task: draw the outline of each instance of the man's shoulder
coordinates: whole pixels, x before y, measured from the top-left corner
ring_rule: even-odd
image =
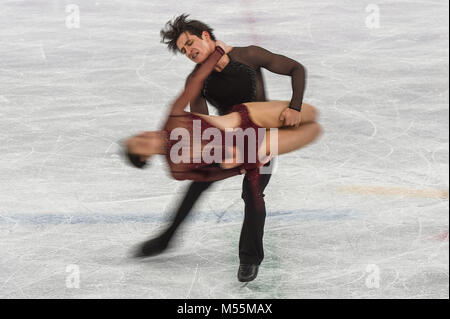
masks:
[[[248,45],[250,46],[233,47],[233,50],[230,52],[239,52],[246,53],[254,51],[259,49],[263,49],[259,46],[255,45]]]
[[[233,49],[230,53],[232,57],[240,57],[244,58],[249,59],[257,58],[259,56],[263,53],[268,51],[261,47],[256,45],[248,45],[250,46],[237,47],[233,47]]]
[[[252,44],[247,46],[233,47],[235,49],[241,49],[245,50],[257,48],[261,48],[262,47],[254,44]]]

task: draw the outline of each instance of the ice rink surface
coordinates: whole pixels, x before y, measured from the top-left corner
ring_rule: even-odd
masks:
[[[0,239],[0,298],[449,298],[449,198],[448,1],[345,1],[212,1],[80,0],[60,1],[42,0],[0,1]],[[167,224],[188,183],[169,179],[162,157],[142,172],[125,165],[118,155],[118,140],[140,131],[159,128],[172,99],[179,93],[193,64],[181,55],[173,56],[159,40],[159,32],[167,20],[185,12],[213,26],[216,37],[235,47],[255,44],[299,61],[308,69],[308,83],[304,100],[320,109],[324,134],[314,145],[278,158],[278,168],[266,190],[267,215],[264,239],[265,257],[256,280],[244,287],[237,281],[238,243],[243,217],[240,176],[216,184],[208,191],[179,232],[169,252],[160,256],[139,261],[128,257],[137,244],[157,234]],[[264,72],[269,99],[291,99],[290,78]],[[79,28],[75,15],[79,11]]]

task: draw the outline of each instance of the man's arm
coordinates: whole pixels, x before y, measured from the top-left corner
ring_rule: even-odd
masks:
[[[291,102],[289,107],[300,111],[302,103],[306,80],[306,70],[300,63],[283,55],[275,54],[267,50],[257,46],[248,46],[248,55],[249,59],[255,68],[262,67],[272,72],[282,75],[287,75],[291,76],[292,81],[292,95]]]
[[[301,120],[301,109],[305,87],[306,79],[306,71],[303,65],[296,61],[285,56],[273,53],[267,50],[257,46],[249,46],[245,52],[246,58],[251,66],[252,66],[256,69],[262,67],[270,71],[278,74],[291,76],[292,92],[292,96],[289,108],[284,111],[281,115],[280,120],[284,121],[285,125],[299,125]]]

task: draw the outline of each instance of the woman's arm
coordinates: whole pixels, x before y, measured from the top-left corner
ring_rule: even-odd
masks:
[[[209,115],[209,112],[207,104],[205,98],[203,97],[199,94],[198,96],[190,100],[190,112],[198,113],[202,114]]]
[[[206,167],[184,172],[180,171],[171,171],[172,176],[177,180],[190,180],[197,181],[210,182],[225,179],[237,175],[245,173],[245,170],[239,167],[234,168],[230,169],[222,169],[219,167]]]
[[[179,114],[183,114],[185,108],[192,99],[199,95],[202,89],[203,83],[208,76],[213,70],[215,66],[220,59],[224,55],[224,51],[221,47],[217,46],[215,50],[197,70],[191,75],[187,81],[185,88],[181,95],[176,99],[172,106],[170,114],[175,115]]]

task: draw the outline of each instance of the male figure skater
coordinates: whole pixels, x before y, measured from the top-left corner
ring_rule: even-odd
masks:
[[[197,65],[194,70],[214,51],[216,44],[225,47],[225,54],[204,83],[202,94],[194,98],[190,103],[191,112],[208,114],[207,101],[216,108],[221,115],[228,113],[233,105],[248,102],[266,101],[266,97],[261,69],[264,68],[274,73],[291,76],[293,94],[289,108],[282,113],[280,118],[286,126],[299,126],[301,122],[301,109],[305,84],[305,68],[299,63],[284,56],[272,53],[258,46],[240,47],[231,47],[216,39],[211,28],[207,25],[197,20],[188,20],[188,15],[183,14],[171,21],[167,22],[165,28],[161,30],[161,42],[168,44],[168,49],[174,53],[180,52]],[[258,273],[258,268],[264,257],[263,244],[263,236],[266,213],[265,205],[256,205],[254,196],[251,192],[250,182],[247,174],[243,181],[242,197],[245,204],[245,215],[239,243],[239,253],[240,263],[238,271],[238,279],[242,282],[248,282],[254,280]],[[160,235],[143,243],[136,253],[136,257],[146,257],[158,254],[165,250],[178,227],[189,213],[195,203],[204,191],[209,188],[212,182],[192,182],[174,217],[172,224]],[[270,179],[271,174],[260,174],[260,190],[256,196],[264,197],[263,192]]]

